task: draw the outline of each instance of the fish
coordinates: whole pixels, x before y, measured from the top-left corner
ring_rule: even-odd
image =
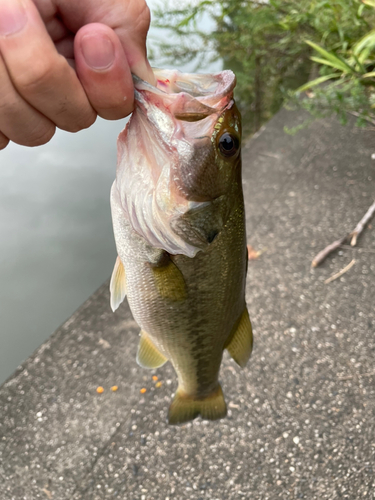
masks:
[[[155,69],[156,85],[152,85],[134,76],[135,106],[130,120],[118,138],[118,156],[116,177],[111,189],[111,208],[115,241],[118,254],[110,282],[110,298],[112,310],[116,310],[126,297],[134,318],[141,330],[136,360],[141,367],[155,369],[170,361],[177,375],[178,387],[168,412],[168,424],[181,424],[192,420],[200,415],[202,419],[214,420],[226,417],[227,409],[219,379],[220,366],[225,348],[240,367],[245,367],[251,354],[253,343],[252,327],[245,299],[247,255],[244,202],[241,175],[241,117],[233,98],[236,79],[233,71],[227,70],[214,74],[189,74],[173,70]]]

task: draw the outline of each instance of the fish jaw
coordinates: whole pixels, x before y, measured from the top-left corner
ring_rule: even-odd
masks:
[[[216,75],[185,75],[175,71],[167,71],[155,70],[158,83],[155,87],[135,77],[135,110],[128,124],[118,138],[118,161],[116,184],[119,193],[121,205],[135,231],[144,238],[150,245],[164,250],[173,255],[181,254],[193,258],[202,248],[172,230],[177,220],[189,211],[203,206],[222,194],[223,189],[215,186],[217,169],[212,138],[217,122],[224,111],[233,101],[232,96],[235,79],[233,72],[225,71]],[[197,178],[205,188],[196,191]],[[201,169],[208,175],[202,176]],[[206,165],[210,165],[209,173]]]

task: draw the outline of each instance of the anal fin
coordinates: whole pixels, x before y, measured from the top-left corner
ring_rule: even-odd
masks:
[[[136,360],[139,365],[144,368],[152,369],[157,368],[163,365],[167,362],[167,358],[162,354],[160,352],[149,337],[147,333],[143,331],[139,334],[141,335],[140,342],[139,342]]]
[[[126,295],[126,276],[124,267],[118,255],[116,260],[114,268],[112,274],[110,284],[110,303],[113,313],[123,301]]]
[[[225,347],[231,356],[238,365],[243,368],[245,367],[251,355],[253,344],[253,339],[252,328],[247,308],[245,307],[237,327],[230,337],[228,343]]]
[[[168,418],[169,424],[175,425],[184,423],[192,420],[200,415],[202,419],[211,420],[216,420],[225,417],[227,412],[227,409],[221,386],[218,384],[217,388],[209,395],[203,398],[195,398],[184,393],[181,389],[177,389],[174,399],[169,409]]]

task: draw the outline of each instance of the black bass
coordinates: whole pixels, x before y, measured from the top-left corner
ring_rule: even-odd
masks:
[[[114,311],[126,296],[135,319],[141,328],[137,359],[139,365],[146,368],[157,368],[170,360],[178,376],[178,388],[169,410],[169,423],[176,424],[191,420],[200,415],[205,419],[218,419],[226,416],[226,405],[218,379],[223,350],[227,349],[234,360],[244,368],[252,351],[252,330],[245,300],[245,287],[247,260],[244,205],[241,178],[241,118],[233,99],[235,77],[231,70],[212,75],[183,74],[176,71],[155,70],[156,87],[135,77],[135,109],[129,122],[118,138],[118,162],[116,178],[111,191],[111,205],[115,239],[118,255],[111,280],[111,306]]]

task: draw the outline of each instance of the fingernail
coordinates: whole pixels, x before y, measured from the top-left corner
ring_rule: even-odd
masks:
[[[96,70],[100,70],[108,68],[113,63],[115,56],[115,50],[112,41],[105,35],[101,34],[91,35],[92,34],[83,36],[81,43],[82,53],[87,65]]]
[[[6,2],[0,9],[0,36],[8,36],[16,33],[22,29],[25,25],[27,21],[27,17],[26,12],[24,8],[20,2],[16,1]]]

